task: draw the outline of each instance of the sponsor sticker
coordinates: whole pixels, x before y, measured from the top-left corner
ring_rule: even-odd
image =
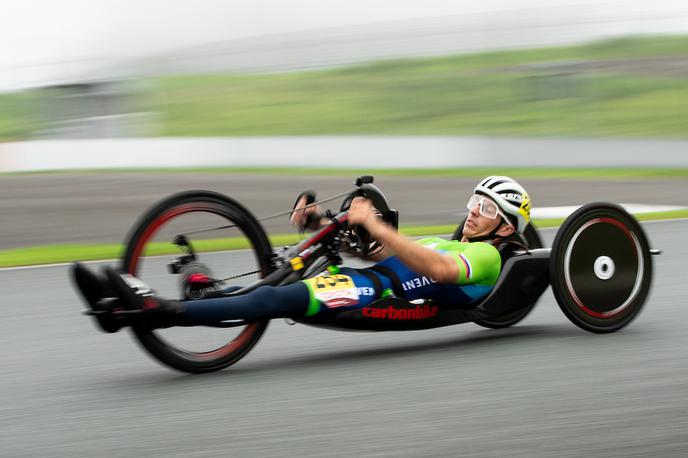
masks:
[[[291,259],[290,263],[292,267],[293,270],[296,271],[300,270],[304,268],[304,265],[301,257],[296,257],[292,259]]]
[[[385,308],[365,307],[362,310],[362,316],[379,319],[398,320],[422,320],[431,318],[436,316],[439,311],[438,307],[425,304],[423,305],[417,305],[413,308],[396,308],[392,306],[389,306]]]
[[[529,197],[527,193],[523,193],[523,199],[521,205],[519,209],[519,213],[525,218],[526,222],[530,222],[530,216],[531,202]]]
[[[325,274],[306,280],[312,286],[312,290],[315,298],[328,308],[335,308],[355,305],[359,303],[359,295],[358,290],[349,276],[341,274],[337,274],[331,275]]]

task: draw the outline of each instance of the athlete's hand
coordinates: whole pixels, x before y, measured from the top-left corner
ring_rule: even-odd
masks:
[[[321,224],[319,215],[323,212],[319,206],[311,206],[306,208],[307,196],[302,196],[298,201],[290,218],[290,223],[301,231],[306,229],[313,230],[317,230]]]
[[[354,198],[348,211],[348,219],[349,225],[359,225],[368,228],[372,224],[378,221],[376,210],[373,206],[371,200],[361,197]]]

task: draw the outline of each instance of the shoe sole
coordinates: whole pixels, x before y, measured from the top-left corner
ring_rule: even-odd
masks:
[[[98,304],[106,295],[106,288],[94,274],[80,263],[73,263],[71,271],[72,279],[76,287],[83,299],[91,310],[98,312],[106,311]],[[108,333],[113,333],[119,330],[122,326],[112,315],[104,314],[94,315],[96,322],[101,330]]]

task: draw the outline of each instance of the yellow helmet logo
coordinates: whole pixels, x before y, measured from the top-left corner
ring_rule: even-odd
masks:
[[[519,213],[523,216],[527,223],[529,223],[530,219],[531,201],[527,193],[523,193],[522,198],[522,202],[519,209]]]

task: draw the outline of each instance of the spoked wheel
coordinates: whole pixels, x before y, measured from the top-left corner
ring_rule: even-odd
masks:
[[[271,269],[272,249],[262,226],[242,205],[224,195],[208,191],[189,191],[174,195],[160,202],[142,216],[128,237],[122,268],[126,271],[142,279],[163,297],[190,300],[201,298],[208,292],[235,286],[244,286],[267,275]],[[180,327],[153,330],[143,325],[132,326],[135,336],[149,353],[163,363],[177,370],[192,373],[217,371],[237,362],[257,343],[268,325],[268,320],[226,328],[202,327]],[[226,251],[239,246],[246,249]]]
[[[641,310],[648,295],[652,279],[652,264],[648,241],[639,223],[620,206],[606,203],[592,203],[584,206],[569,216],[559,230],[553,243],[550,261],[550,276],[554,295],[563,313],[575,324],[585,330],[597,333],[614,332],[630,323]]]
[[[499,317],[481,320],[476,320],[475,323],[483,327],[494,329],[506,328],[514,325],[523,320],[535,306],[536,302],[532,304]],[[542,240],[537,230],[533,224],[529,224],[524,231],[523,235],[528,249],[535,249],[544,247]],[[463,235],[463,227],[465,223],[465,219],[456,229],[452,237],[453,240],[460,240]]]

